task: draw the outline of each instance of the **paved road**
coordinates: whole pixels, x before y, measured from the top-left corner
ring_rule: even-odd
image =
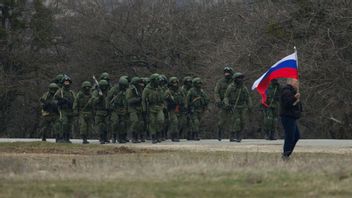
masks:
[[[138,148],[161,149],[176,150],[211,151],[229,151],[252,152],[281,152],[282,148],[283,140],[268,141],[261,139],[246,139],[239,143],[230,142],[227,140],[220,141],[212,139],[207,139],[199,141],[190,141],[182,140],[178,143],[167,141],[157,144],[151,144],[149,140],[145,143],[137,144],[128,143],[122,145],[124,146]],[[352,153],[352,140],[319,139],[303,139],[298,142],[296,149],[297,152],[315,152],[338,153]],[[0,138],[0,142],[29,142],[40,141],[40,139],[12,139]],[[81,139],[73,139],[72,142],[77,144],[81,143]],[[99,144],[98,140],[89,140],[93,144]],[[120,146],[123,144],[107,144],[107,146]],[[54,142],[54,139],[48,139],[48,142]]]

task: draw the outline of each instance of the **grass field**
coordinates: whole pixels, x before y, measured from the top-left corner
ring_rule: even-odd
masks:
[[[99,145],[59,144],[35,142],[31,143],[0,143],[0,197],[137,197],[256,197],[352,197],[352,153],[323,153],[301,152],[296,153],[290,161],[286,162],[281,160],[279,153],[267,152],[215,151],[184,149],[171,150],[167,149],[139,148],[130,146],[110,145]]]

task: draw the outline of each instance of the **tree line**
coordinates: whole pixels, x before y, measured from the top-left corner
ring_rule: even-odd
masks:
[[[205,83],[205,89],[211,97],[216,81],[221,78],[224,66],[231,65],[234,70],[245,74],[248,87],[275,62],[293,51],[293,45],[298,47],[299,69],[304,116],[300,121],[303,137],[312,138],[350,138],[352,110],[352,94],[349,82],[352,77],[352,37],[352,2],[345,0],[332,1],[324,0],[300,0],[286,1],[264,0],[222,0],[218,1],[148,0],[94,0],[80,1],[58,0],[47,1],[3,0],[0,4],[1,9],[0,44],[0,137],[37,137],[40,115],[39,97],[47,88],[48,83],[59,73],[66,73],[73,78],[73,86],[77,91],[82,81],[91,79],[91,75],[108,71],[116,82],[121,75],[138,76],[148,76],[155,72],[169,76],[201,76]],[[210,110],[205,117],[203,126],[207,137],[216,137],[215,128],[217,120],[214,116],[217,110],[214,105],[210,105]],[[258,112],[252,126],[247,129],[247,137],[255,138],[264,136],[260,131],[262,115]],[[253,101],[258,103],[257,111],[260,111],[259,96],[256,92],[251,92]]]

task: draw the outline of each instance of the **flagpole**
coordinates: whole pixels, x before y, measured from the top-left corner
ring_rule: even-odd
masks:
[[[297,71],[298,69],[298,59],[297,50],[296,46],[294,46],[294,50],[296,58],[297,66]],[[300,84],[298,78],[297,81],[298,82],[297,85],[297,94],[300,94],[300,89],[299,91]],[[300,100],[301,99],[297,99],[294,103],[293,105],[296,106],[294,105],[298,105],[297,104]]]

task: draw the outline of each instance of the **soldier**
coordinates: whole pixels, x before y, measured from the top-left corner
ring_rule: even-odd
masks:
[[[90,134],[93,129],[94,118],[93,115],[93,109],[91,100],[92,92],[92,84],[88,81],[84,81],[81,86],[81,90],[77,93],[75,101],[73,107],[75,115],[78,115],[79,127],[80,134],[83,141],[83,144],[87,144],[89,143],[87,140]]]
[[[95,124],[96,130],[99,134],[99,138],[100,144],[110,143],[108,139],[108,130],[109,106],[107,98],[107,95],[109,84],[106,80],[100,80],[98,86],[97,84],[97,88],[93,91],[92,98],[92,102],[93,108],[95,115]]]
[[[275,140],[277,132],[276,131],[278,123],[279,106],[280,96],[281,89],[277,79],[273,79],[267,91],[267,96],[266,103],[268,107],[263,106],[264,122],[265,139],[270,140]]]
[[[207,95],[203,90],[201,87],[202,83],[201,79],[197,77],[192,80],[193,87],[188,91],[185,103],[189,113],[190,113],[191,127],[192,135],[192,139],[198,141],[200,140],[199,136],[200,128],[200,123],[202,116],[204,112],[207,108],[209,103],[209,99]]]
[[[180,128],[181,129],[180,134],[184,134],[185,135],[187,140],[192,140],[192,131],[190,130],[191,128],[191,122],[189,113],[187,109],[186,108],[182,108],[184,109],[181,109],[182,113],[182,120],[184,120],[183,124],[182,122]],[[189,76],[187,76],[183,78],[183,86],[181,87],[181,91],[184,97],[184,103],[185,103],[188,91],[192,88],[192,78]]]
[[[228,111],[226,111],[223,99],[227,88],[232,81],[233,70],[229,67],[225,67],[223,71],[224,71],[224,78],[220,79],[216,84],[214,92],[215,103],[216,105],[219,109],[217,130],[218,140],[221,141],[222,137],[224,134],[224,128],[228,129],[228,119],[229,115]]]
[[[164,121],[161,134],[161,140],[164,141],[167,139],[167,133],[169,125],[168,109],[167,108],[165,104],[164,103],[163,109],[164,119],[165,117]],[[160,88],[162,95],[166,95],[165,94],[168,89],[168,80],[166,76],[164,75],[160,75]]]
[[[242,132],[245,126],[245,118],[247,112],[251,112],[252,104],[250,96],[248,90],[243,83],[244,75],[241,73],[234,73],[233,78],[234,82],[229,85],[225,93],[224,103],[226,107],[230,114],[231,118],[232,128],[231,126],[230,142],[236,141],[237,142],[241,142],[242,138]]]
[[[46,141],[46,140],[48,133],[51,134],[56,133],[57,128],[56,124],[57,124],[58,117],[59,114],[57,106],[57,102],[54,97],[54,96],[56,92],[59,88],[57,84],[55,83],[50,83],[48,89],[49,87],[49,90],[43,94],[44,95],[40,98],[41,108],[42,106],[41,114],[42,112],[41,129],[41,133],[42,141]]]
[[[54,97],[58,102],[58,108],[60,117],[59,118],[60,131],[59,136],[59,142],[70,143],[71,143],[70,138],[72,131],[73,117],[74,119],[73,108],[73,104],[75,99],[75,95],[73,91],[70,88],[72,81],[70,77],[65,74],[63,78],[62,79],[62,88],[61,88],[56,92]]]
[[[108,91],[110,91],[112,88],[110,76],[108,72],[104,72],[100,75],[99,80],[99,81],[102,80],[106,80],[108,83]],[[108,132],[107,131],[108,136],[107,134],[108,140],[112,135],[112,126],[111,113],[109,110],[108,114],[107,123],[107,130]],[[111,100],[112,98],[109,98],[109,92],[108,94],[108,101],[109,99]]]
[[[170,80],[169,84],[169,88],[165,93],[165,100],[166,102],[169,115],[169,133],[173,142],[179,142],[180,134],[180,126],[183,126],[185,121],[184,118],[185,118],[182,114],[181,109],[184,109],[184,97],[183,93],[179,87],[179,82],[177,78],[175,77],[171,77]]]
[[[140,136],[141,141],[144,142],[145,140],[145,135],[143,129],[143,122],[142,99],[142,94],[144,86],[144,84],[143,80],[138,77],[133,77],[131,81],[130,87],[127,89],[126,96],[128,104],[128,109],[130,122],[131,124],[129,129],[132,135],[132,142],[135,143],[139,143],[138,137],[139,138]]]
[[[151,134],[152,138],[152,143],[154,144],[158,142],[160,142],[160,136],[164,122],[164,116],[163,111],[164,101],[162,93],[159,87],[160,79],[159,75],[157,74],[152,74],[150,77],[150,82],[145,88],[142,95],[142,101],[143,111],[145,111],[147,115],[149,122],[148,126],[150,134]]]
[[[145,132],[141,132],[145,135],[145,139],[150,140],[151,140],[149,130],[149,122],[148,118],[146,114],[146,112],[144,112],[142,113],[143,119],[143,131]],[[144,86],[142,89],[141,93],[142,93],[146,85],[147,85],[151,82],[150,81],[149,77],[143,77],[142,79]]]
[[[112,124],[113,138],[112,143],[116,143],[117,137],[118,135],[118,139],[119,143],[126,143],[127,141],[127,135],[128,109],[128,105],[126,97],[126,91],[129,85],[127,78],[121,77],[119,81],[117,92],[109,102],[110,103],[110,107],[112,111],[111,120],[112,118]]]

